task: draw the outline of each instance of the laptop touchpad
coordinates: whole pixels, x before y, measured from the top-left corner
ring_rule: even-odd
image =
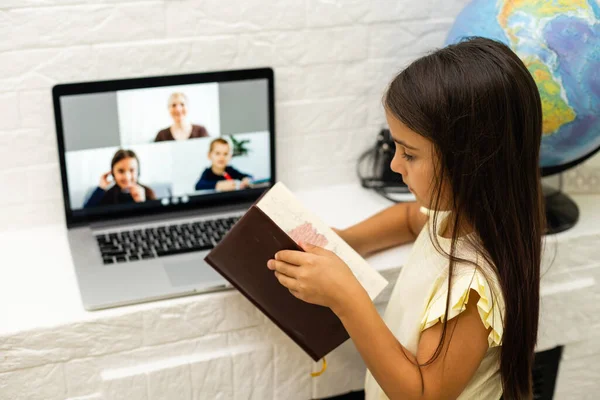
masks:
[[[226,280],[204,261],[200,257],[186,260],[184,259],[175,260],[170,262],[166,261],[164,263],[164,267],[170,281],[173,286],[186,286],[192,284],[205,283],[209,286],[226,284]]]

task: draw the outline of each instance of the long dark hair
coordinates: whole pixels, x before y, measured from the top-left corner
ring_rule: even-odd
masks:
[[[136,160],[138,168],[138,176],[139,174],[139,167],[140,165],[139,160],[136,154],[133,150],[123,149],[119,149],[114,155],[111,161],[111,173],[113,170],[115,165],[119,162],[124,159],[130,158],[134,158]]]
[[[440,210],[442,187],[445,181],[451,189],[449,226],[453,226],[450,253],[442,251],[436,236],[431,235],[436,248],[449,258],[449,287],[451,286],[454,267],[457,262],[474,262],[456,257],[455,252],[460,226],[470,226],[476,234],[467,236],[467,242],[493,269],[501,288],[505,304],[502,341],[500,353],[500,371],[505,399],[532,398],[532,367],[538,327],[540,262],[545,221],[539,167],[539,152],[542,133],[542,111],[539,93],[535,82],[523,62],[504,44],[488,39],[476,37],[442,48],[415,61],[392,81],[384,97],[384,105],[387,111],[412,130],[433,142],[437,162],[430,209]],[[429,364],[439,356],[446,336],[445,324],[440,344],[431,359],[422,366]],[[447,321],[450,290],[448,291],[444,322]],[[433,217],[433,226],[437,226],[437,211]]]

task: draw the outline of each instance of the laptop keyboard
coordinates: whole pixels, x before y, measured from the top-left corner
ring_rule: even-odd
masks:
[[[229,217],[219,219],[209,220],[132,230],[95,235],[101,252],[104,264],[129,262],[165,256],[212,249],[241,217]]]

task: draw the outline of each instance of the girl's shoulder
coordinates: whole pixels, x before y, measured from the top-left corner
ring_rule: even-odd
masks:
[[[146,197],[147,199],[151,199],[151,200],[155,199],[155,194],[153,190],[148,186],[141,184],[140,185],[143,189],[144,187]]]
[[[504,298],[496,270],[485,258],[475,250],[469,247],[467,243],[460,243],[457,256],[465,260],[455,263],[451,277],[448,268],[439,275],[434,285],[432,294],[422,320],[422,330],[426,329],[443,319],[449,290],[450,292],[450,303],[448,309],[448,319],[452,319],[465,310],[470,296],[474,292],[478,294],[477,306],[482,322],[486,328],[491,328],[488,338],[489,347],[501,346],[503,329],[503,321],[505,313],[505,305]]]

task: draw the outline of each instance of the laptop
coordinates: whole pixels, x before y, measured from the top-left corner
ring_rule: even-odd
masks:
[[[252,204],[276,182],[275,166],[274,79],[272,68],[253,69],[66,84],[53,87],[53,100],[68,239],[84,309],[94,310],[173,297],[229,289],[231,285],[205,262],[204,258]]]

